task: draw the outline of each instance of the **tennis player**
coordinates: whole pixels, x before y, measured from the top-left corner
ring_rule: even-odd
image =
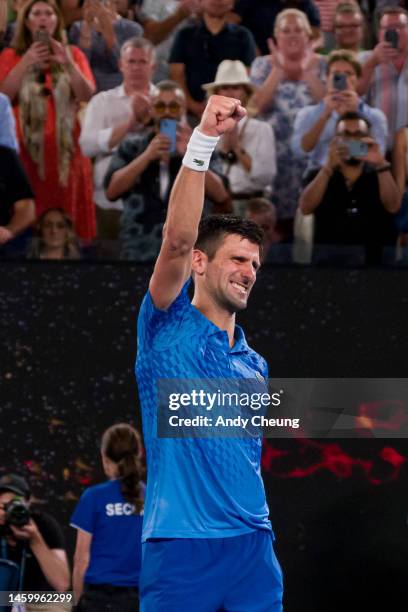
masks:
[[[221,134],[232,129],[246,114],[238,99],[213,95],[208,102],[199,126],[193,132],[170,198],[162,246],[138,318],[138,352],[136,368],[142,412],[148,471],[143,530],[143,556],[140,586],[142,612],[282,612],[282,573],[273,549],[273,537],[260,469],[261,441],[259,437],[227,439],[160,438],[157,434],[157,381],[161,378],[169,379],[242,378],[268,377],[266,361],[248,346],[242,329],[235,324],[235,313],[245,308],[260,264],[261,229],[251,221],[229,216],[213,216],[200,222],[204,199],[204,179],[211,155]],[[187,292],[192,274],[194,281],[194,297],[191,303]]]

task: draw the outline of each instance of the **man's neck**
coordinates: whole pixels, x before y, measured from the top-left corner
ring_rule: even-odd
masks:
[[[228,335],[230,348],[234,345],[235,317],[235,313],[231,313],[219,306],[209,299],[203,299],[195,293],[191,304],[204,316],[221,330],[226,331]]]
[[[203,18],[205,24],[208,30],[214,35],[219,34],[225,26],[227,22],[226,16],[220,17],[213,17],[208,15],[204,13]]]
[[[142,81],[144,82],[136,83],[123,82],[124,89],[125,95],[129,96],[135,93],[139,93],[147,95],[150,93],[150,82],[148,82]]]

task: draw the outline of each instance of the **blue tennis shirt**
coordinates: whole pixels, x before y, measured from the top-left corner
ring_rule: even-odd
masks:
[[[188,294],[189,280],[167,311],[158,310],[154,305],[150,293],[146,294],[140,309],[138,321],[138,348],[136,371],[142,413],[148,472],[142,540],[153,538],[220,538],[236,536],[260,529],[271,530],[263,483],[260,472],[261,438],[229,439],[211,438],[207,439],[157,438],[157,380],[161,378],[243,378],[254,379],[257,373],[268,378],[266,361],[248,346],[241,328],[236,325],[234,346],[230,348],[227,332],[220,330],[191,304]]]
[[[143,516],[135,514],[133,505],[125,501],[121,493],[119,480],[112,480],[86,489],[82,495],[71,518],[70,525],[88,533],[92,534],[90,561],[85,576],[85,583],[92,584],[108,584],[119,586],[138,587],[141,564],[141,537]]]

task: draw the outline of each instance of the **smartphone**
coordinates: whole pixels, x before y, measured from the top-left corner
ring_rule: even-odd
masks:
[[[333,76],[332,85],[333,83],[333,88],[339,91],[341,91],[346,90],[348,86],[347,81],[347,75],[344,73],[339,72],[335,72]]]
[[[345,142],[346,147],[347,147],[349,158],[360,158],[365,157],[368,153],[368,144],[360,140],[349,140]]]
[[[397,30],[395,29],[390,28],[385,30],[384,39],[386,42],[391,43],[391,44],[394,49],[398,49],[399,43],[399,34]]]
[[[178,121],[174,119],[165,118],[160,121],[160,132],[169,138],[170,142],[170,147],[169,152],[172,153],[176,152],[177,130]]]
[[[34,41],[43,43],[50,47],[50,38],[51,38],[50,34],[48,30],[42,29],[40,29],[35,32],[34,33]]]

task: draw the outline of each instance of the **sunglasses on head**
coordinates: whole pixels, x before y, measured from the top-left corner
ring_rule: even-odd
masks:
[[[153,105],[154,109],[158,115],[164,114],[165,113],[167,109],[172,113],[176,113],[180,112],[181,108],[181,106],[177,101],[173,101],[168,104],[165,103],[165,102],[159,101]]]

